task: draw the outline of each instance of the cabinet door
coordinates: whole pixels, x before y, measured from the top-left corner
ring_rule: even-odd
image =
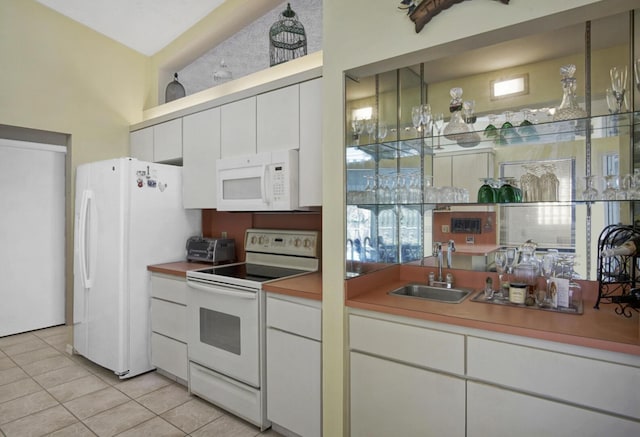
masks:
[[[640,436],[640,423],[580,408],[474,382],[467,382],[467,437],[502,436],[506,437],[519,436],[525,437],[552,436],[558,437],[593,436]]]
[[[440,374],[355,352],[350,352],[351,365],[350,386],[351,437],[423,436],[465,436],[465,383],[462,379]]]
[[[299,87],[297,84],[258,95],[256,99],[257,115],[257,149],[258,153],[281,150],[298,149],[300,142],[300,110]]]
[[[151,361],[153,365],[165,371],[186,381],[188,377],[188,368],[187,345],[183,343],[154,332],[151,332]]]
[[[322,78],[300,83],[300,141],[299,164],[299,205],[303,207],[322,205]]]
[[[136,131],[130,133],[130,156],[142,161],[153,162],[154,160],[154,136],[153,127],[146,128]]]
[[[304,437],[321,436],[321,401],[322,397],[321,370],[322,361],[321,356],[321,342],[304,338],[268,327],[267,332],[267,416],[269,420]]]
[[[251,155],[256,153],[256,97],[252,97],[241,100],[221,106],[221,158],[234,156]]]
[[[184,117],[183,122],[183,202],[184,208],[200,208],[205,209],[216,208],[216,160],[220,158],[220,108],[219,107]]]
[[[182,118],[163,123],[154,126],[154,162],[162,162],[176,160],[182,158]]]

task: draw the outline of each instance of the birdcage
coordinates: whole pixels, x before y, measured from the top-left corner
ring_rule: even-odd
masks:
[[[269,32],[270,42],[270,65],[273,66],[303,56],[307,54],[307,40],[304,27],[298,20],[296,15],[288,2],[286,10],[281,15],[279,20],[272,25]]]
[[[167,86],[165,92],[165,103],[184,97],[185,97],[185,89],[183,85],[178,81],[178,73],[174,73],[174,79]]]

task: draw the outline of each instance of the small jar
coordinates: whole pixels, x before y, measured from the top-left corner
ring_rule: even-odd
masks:
[[[509,294],[509,302],[516,304],[524,304],[527,294],[527,283],[513,283],[513,281],[510,285]]]

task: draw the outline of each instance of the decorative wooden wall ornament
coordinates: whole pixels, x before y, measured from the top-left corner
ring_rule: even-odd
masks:
[[[415,23],[415,30],[418,34],[422,29],[431,19],[444,10],[456,4],[466,0],[424,0],[412,10],[409,15],[411,20]],[[497,0],[506,5],[509,4],[509,0]]]

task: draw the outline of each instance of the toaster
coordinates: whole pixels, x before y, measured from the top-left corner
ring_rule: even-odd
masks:
[[[235,261],[235,240],[226,238],[205,238],[197,236],[193,236],[188,239],[186,243],[187,261],[195,261],[208,262],[216,264],[231,262]]]

